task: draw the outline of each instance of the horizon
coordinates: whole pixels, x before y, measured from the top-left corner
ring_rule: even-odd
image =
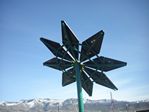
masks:
[[[79,98],[73,98],[61,99],[57,99],[43,98],[34,98],[30,99],[23,99],[12,101],[0,101],[0,103],[11,102],[9,103],[13,102],[11,103],[16,102],[24,101],[33,100],[54,100],[63,101],[61,102],[68,100],[76,100]],[[143,101],[144,102],[145,101],[149,102],[149,99],[139,100],[122,100],[116,99],[112,99],[112,101],[120,101],[133,102],[139,102]],[[96,101],[111,101],[110,97],[109,99],[93,99],[83,98],[83,102],[84,100],[87,101],[85,100]]]
[[[0,21],[0,32],[1,36],[0,41],[0,47],[1,51],[0,60],[1,61],[0,68],[0,101],[14,101],[22,99],[32,99],[42,97],[57,99],[77,98],[76,82],[65,87],[62,87],[62,72],[43,66],[43,62],[50,59],[54,56],[43,44],[40,40],[40,36],[62,44],[61,33],[61,20],[64,20],[74,32],[80,42],[80,43],[101,30],[105,32],[104,38],[102,43],[101,50],[99,55],[122,61],[127,62],[127,66],[114,70],[105,73],[108,78],[117,86],[118,90],[117,92],[94,83],[92,97],[89,97],[83,89],[83,98],[94,99],[101,99],[110,98],[110,91],[113,95],[113,98],[121,100],[128,100],[128,101],[149,99],[149,77],[148,75],[149,71],[148,67],[149,65],[148,61],[149,55],[148,51],[149,23],[149,13],[148,0],[140,0],[104,1],[100,0],[90,1],[56,1],[28,0],[23,1],[17,0],[9,1],[2,0],[0,3],[0,12],[1,16]]]

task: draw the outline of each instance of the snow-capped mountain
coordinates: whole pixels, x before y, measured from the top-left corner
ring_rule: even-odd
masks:
[[[21,100],[17,102],[1,102],[0,105],[0,112],[59,112],[77,112],[77,99],[75,99],[73,98],[64,100],[52,99],[47,98],[43,99],[39,98],[39,99]],[[127,110],[126,109],[130,112],[132,111],[133,112],[137,110],[148,109],[149,111],[149,102],[148,100],[132,102],[122,101],[111,100],[113,101],[105,99],[101,100],[94,100],[84,99],[85,111],[86,112],[100,112],[98,111],[105,112],[110,112],[113,108],[115,111],[119,111],[123,112]]]

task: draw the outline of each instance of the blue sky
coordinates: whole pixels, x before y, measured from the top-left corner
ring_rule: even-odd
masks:
[[[113,1],[103,0],[86,1],[72,0],[62,0],[64,1],[52,0],[0,0],[0,55],[0,101],[14,101],[23,99],[38,98],[47,98],[58,99],[75,98],[77,97],[76,86],[76,82],[63,88],[61,85],[61,72],[44,66],[41,64],[45,61],[53,57],[53,54],[39,41],[40,37],[44,37],[61,43],[61,30],[60,21],[65,20],[77,36],[80,41],[81,42],[97,32],[104,29],[105,34],[100,55],[111,58],[125,61],[129,64],[125,67],[108,72],[106,74],[113,82],[118,87],[119,91],[114,91],[96,84],[94,84],[92,97],[89,97],[83,90],[84,98],[99,99],[110,98],[110,92],[112,92],[115,99],[122,100],[138,100],[149,99],[149,78],[148,74],[149,72],[148,63],[149,55],[148,51],[149,33],[149,0],[111,0]]]

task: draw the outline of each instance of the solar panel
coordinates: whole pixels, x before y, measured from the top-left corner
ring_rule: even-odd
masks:
[[[72,66],[72,63],[71,63],[67,61],[65,61],[61,59],[55,58],[53,58],[43,63],[43,65],[56,69],[61,71],[66,69]]]
[[[86,74],[82,71],[81,74],[81,81],[83,89],[87,92],[89,96],[92,96],[93,84],[93,83]]]
[[[96,83],[109,88],[116,90],[119,90],[117,88],[111,81],[103,72],[99,72],[95,70],[90,69],[86,67],[84,67],[84,69],[87,73]]]
[[[72,69],[66,70],[68,71],[63,72],[62,77],[62,86],[65,86],[72,83],[76,81],[75,71],[73,67]]]
[[[61,21],[62,33],[62,41],[64,45],[71,54],[75,59],[78,59],[78,54],[79,46],[79,42],[76,37],[68,26],[64,21]]]
[[[100,52],[101,47],[104,34],[104,33],[101,29],[101,31],[92,36],[86,40],[82,42],[82,46],[80,60],[81,62],[86,60],[87,59],[88,59],[96,55]]]
[[[49,50],[57,57],[59,57],[67,60],[72,61],[72,59],[69,55],[63,48],[59,43],[43,38],[40,38],[40,39]]]
[[[114,59],[108,58],[101,56],[99,57],[98,57],[92,60],[90,60],[84,63],[84,65],[92,68],[107,72],[108,71],[119,68],[125,66],[126,66],[127,63],[125,62],[119,61]]]

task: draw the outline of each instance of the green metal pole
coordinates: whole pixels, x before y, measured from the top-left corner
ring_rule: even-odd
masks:
[[[81,78],[80,74],[81,76],[80,69],[80,64],[77,62],[75,62],[74,67],[75,67],[76,75],[77,89],[78,98],[78,102],[79,112],[84,112],[84,107],[83,100],[82,89],[81,82]]]

